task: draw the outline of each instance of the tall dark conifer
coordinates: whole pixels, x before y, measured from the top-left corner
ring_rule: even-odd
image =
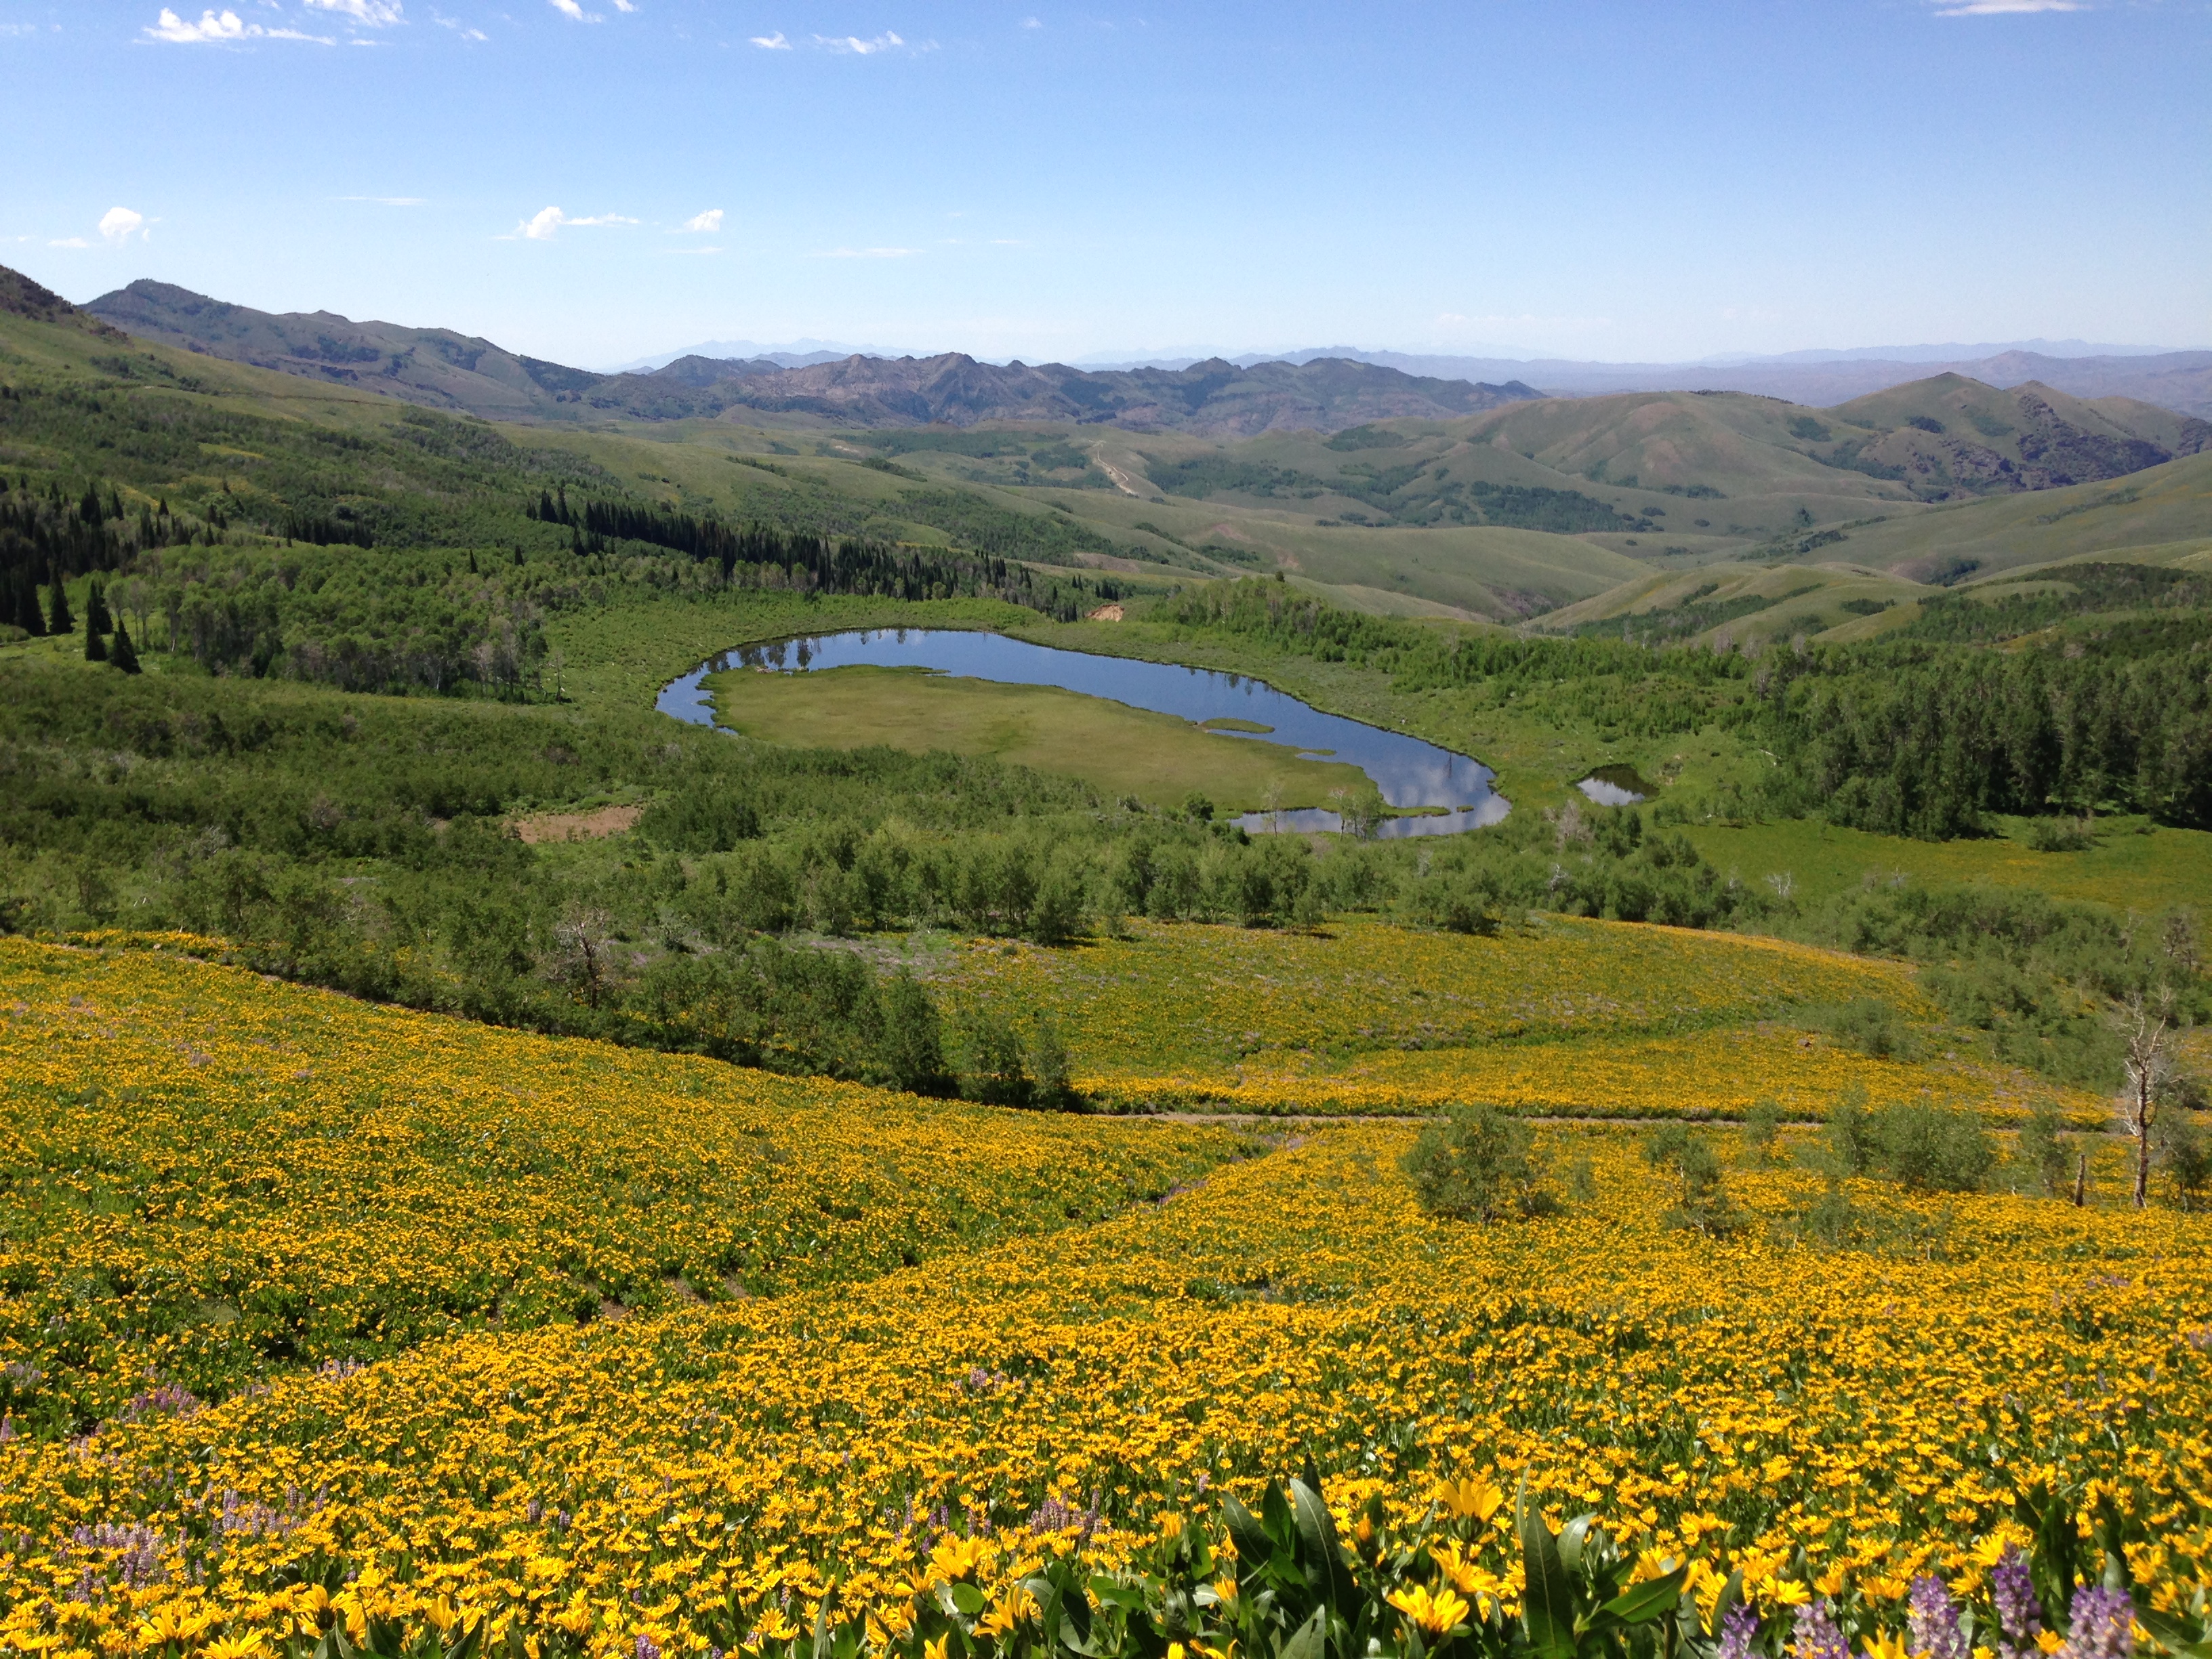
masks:
[[[105,600],[103,583],[95,579],[89,583],[86,617],[86,626],[88,635],[103,635],[112,632],[114,625]]]
[[[114,666],[129,675],[136,675],[143,671],[130,635],[122,619],[118,617],[110,659]]]
[[[62,573],[57,565],[53,572],[48,608],[48,632],[58,636],[75,632],[75,618],[70,606]]]

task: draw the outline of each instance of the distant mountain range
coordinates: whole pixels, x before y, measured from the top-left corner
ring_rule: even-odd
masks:
[[[505,421],[710,417],[744,410],[781,422],[888,426],[1008,421],[1069,422],[1236,438],[1281,428],[1334,431],[1398,416],[1449,419],[1530,398],[1660,391],[1736,391],[1825,408],[1948,372],[2002,389],[2033,382],[2083,398],[2124,397],[2191,416],[2212,416],[2212,351],[2155,352],[2066,342],[2025,343],[2099,355],[2061,355],[2014,347],[1978,356],[1942,357],[1987,348],[1939,345],[1807,352],[1732,362],[1629,363],[1423,355],[1339,346],[1283,353],[1086,367],[990,363],[958,352],[918,357],[841,351],[815,340],[763,350],[749,341],[710,341],[707,349],[605,374],[509,352],[483,338],[316,313],[276,314],[229,304],[168,284],[141,281],[92,301],[82,310],[130,333],[195,351]]]
[[[1419,376],[1392,368],[1328,358],[1237,366],[1217,359],[1178,369],[1094,373],[1060,365],[987,364],[957,352],[920,359],[861,356],[789,364],[769,357],[734,360],[687,356],[647,374],[600,374],[509,352],[483,338],[316,313],[275,314],[222,302],[172,285],[142,280],[88,303],[84,311],[133,335],[194,351],[322,380],[361,386],[418,404],[506,420],[684,419],[750,411],[785,422],[876,427],[1006,421],[1074,422],[1235,438],[1285,428],[1333,432],[1391,417],[1452,418],[1540,396],[1533,387]]]
[[[1583,397],[1623,392],[1719,390],[1750,392],[1823,408],[1942,373],[1954,373],[1998,387],[2011,387],[2033,380],[2084,398],[2124,396],[2198,416],[2212,416],[2212,351],[2114,352],[2099,356],[2063,356],[2014,349],[1978,357],[1874,357],[1849,353],[1809,353],[1729,363],[1615,363],[1565,360],[1455,357],[1333,347],[1283,354],[1277,361],[1300,362],[1321,356],[1366,362],[1426,377],[1522,381],[1554,396]]]

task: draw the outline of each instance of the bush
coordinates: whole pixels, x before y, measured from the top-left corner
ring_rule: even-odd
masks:
[[[961,1019],[962,1046],[964,1051],[963,1092],[969,1098],[994,1105],[1026,1107],[1033,1103],[1034,1085],[1028,1070],[1024,1046],[1013,1029],[981,1009],[969,1008]]]
[[[2065,853],[2087,850],[2096,845],[2092,819],[2086,814],[2081,817],[2037,817],[2029,823],[2024,838],[2027,845],[2033,850],[2046,853]]]
[[[2001,1161],[2000,1149],[1972,1112],[1928,1104],[1905,1105],[1879,1113],[1869,1109],[1863,1091],[1855,1087],[1841,1097],[1832,1112],[1826,1147],[1810,1160],[1834,1178],[1883,1176],[1917,1192],[1980,1190]]]
[[[2038,1189],[2045,1197],[2061,1198],[2069,1195],[2075,1157],[2072,1138],[2064,1133],[2064,1119],[2056,1108],[2047,1104],[2036,1109],[2021,1132],[2019,1148],[2021,1160],[2034,1176]]]
[[[672,850],[696,853],[726,853],[741,842],[758,838],[762,830],[757,811],[726,784],[702,782],[654,802],[640,818],[639,831],[645,838]]]
[[[945,1095],[953,1091],[953,1081],[945,1067],[939,1015],[924,988],[902,969],[883,981],[880,993],[881,1024],[878,1048],[884,1079],[891,1086],[920,1095]]]
[[[1401,1163],[1424,1209],[1435,1216],[1486,1223],[1510,1218],[1531,1218],[1556,1212],[1558,1200],[1541,1186],[1543,1168],[1528,1126],[1492,1106],[1454,1109],[1443,1121],[1430,1124]]]
[[[1880,1166],[1883,1151],[1875,1115],[1869,1110],[1863,1089],[1855,1084],[1839,1097],[1831,1114],[1824,1158],[1819,1160],[1838,1178],[1867,1175]]]
[[[1835,1042],[1872,1057],[1909,1060],[1916,1056],[1918,1045],[1893,1005],[1876,999],[1863,999],[1819,1012],[1819,1024]]]
[[[1743,1121],[1744,1162],[1752,1168],[1767,1167],[1778,1160],[1778,1136],[1783,1116],[1778,1104],[1768,1098],[1755,1103],[1746,1113]]]
[[[1896,1108],[1883,1115],[1877,1124],[1885,1171],[1906,1188],[1920,1192],[1972,1192],[1982,1189],[2001,1159],[1998,1147],[1977,1115],[1969,1111],[1924,1103]]]
[[[2207,1188],[2212,1188],[2212,1139],[2191,1112],[2170,1106],[2161,1114],[2158,1133],[2158,1157],[2168,1180],[2175,1206],[2191,1212],[2203,1207]]]
[[[1747,1219],[1725,1189],[1720,1161],[1708,1139],[1679,1123],[1663,1125],[1647,1138],[1644,1150],[1647,1161],[1657,1169],[1671,1171],[1679,1183],[1678,1202],[1662,1218],[1668,1226],[1723,1238],[1741,1230]]]

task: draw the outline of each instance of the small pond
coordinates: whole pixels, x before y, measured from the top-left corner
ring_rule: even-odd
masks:
[[[1639,804],[1658,793],[1658,787],[1641,776],[1632,766],[1622,764],[1600,767],[1577,783],[1577,788],[1596,804],[1609,806],[1623,806]]]
[[[662,689],[655,704],[661,712],[692,723],[714,725],[714,708],[702,684],[708,675],[736,668],[799,673],[857,665],[918,667],[994,682],[1053,686],[1202,723],[1224,741],[1264,741],[1286,744],[1304,756],[1351,763],[1368,774],[1393,808],[1432,808],[1426,815],[1388,818],[1374,833],[1382,838],[1453,833],[1499,822],[1510,808],[1490,787],[1492,773],[1478,762],[1421,740],[1318,710],[1256,679],[1215,671],[1069,651],[975,630],[881,629],[796,638],[724,652]],[[1247,814],[1237,821],[1249,832],[1335,830],[1340,816],[1324,809]]]

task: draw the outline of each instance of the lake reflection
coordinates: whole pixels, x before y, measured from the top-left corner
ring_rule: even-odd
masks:
[[[1373,833],[1379,838],[1454,833],[1500,821],[1510,806],[1490,787],[1492,773],[1476,761],[1414,738],[1320,711],[1256,679],[1220,672],[1059,649],[976,630],[880,629],[794,638],[724,652],[663,689],[655,704],[661,712],[693,723],[714,725],[713,707],[702,683],[709,674],[742,667],[764,672],[806,672],[859,665],[918,667],[994,682],[1054,686],[1193,720],[1232,719],[1273,728],[1268,733],[1214,731],[1224,741],[1267,741],[1357,765],[1374,781],[1389,805],[1403,809],[1442,808],[1441,813],[1386,819]],[[1250,833],[1340,829],[1339,815],[1319,808],[1246,815],[1237,821]]]

